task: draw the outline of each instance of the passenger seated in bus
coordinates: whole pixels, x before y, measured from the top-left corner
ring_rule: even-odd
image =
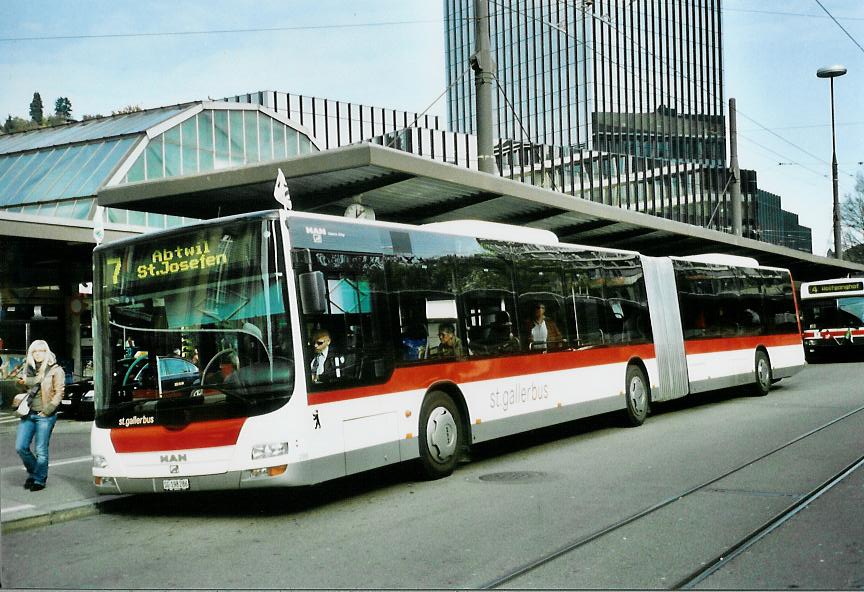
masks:
[[[545,315],[545,305],[541,302],[536,302],[533,308],[533,318],[526,323],[524,334],[528,340],[528,349],[535,351],[544,351],[560,349],[563,341],[562,335],[557,326],[551,319],[547,319]]]
[[[490,336],[490,341],[493,345],[495,349],[495,353],[500,352],[516,352],[520,350],[520,343],[517,337],[512,334],[512,324],[510,321],[510,314],[506,311],[498,311],[495,315],[495,321],[491,327]]]
[[[440,341],[439,345],[433,348],[430,353],[431,357],[464,357],[464,350],[461,339],[455,333],[455,329],[454,324],[446,323],[439,326],[438,336]]]
[[[312,361],[310,365],[312,382],[325,384],[334,382],[342,378],[344,370],[345,358],[331,346],[331,337],[329,331],[325,329],[321,329],[313,332],[312,345]]]

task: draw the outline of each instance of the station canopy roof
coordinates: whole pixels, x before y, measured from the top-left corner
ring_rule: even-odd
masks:
[[[308,130],[285,117],[261,106],[239,103],[201,101],[92,119],[18,133],[0,135],[0,231],[21,236],[45,236],[38,223],[71,227],[93,220],[97,193],[102,187],[205,173],[222,169],[276,160],[318,151],[319,147]],[[112,207],[107,214],[108,224],[117,230],[135,232],[183,224],[186,220],[154,213],[130,212]]]
[[[465,219],[475,219],[550,230],[563,242],[638,251],[651,256],[681,256],[714,253],[753,257],[763,265],[789,268],[796,280],[802,281],[864,274],[863,265],[837,260],[590,201],[500,177],[463,168],[373,144],[359,144],[290,159],[182,177],[108,187],[99,192],[98,200],[101,206],[205,218],[280,207],[272,193],[279,168],[285,174],[294,210],[340,215],[359,197],[364,205],[373,209],[378,220],[417,224]]]

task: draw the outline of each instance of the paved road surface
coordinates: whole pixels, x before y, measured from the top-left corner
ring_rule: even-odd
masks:
[[[176,496],[134,496],[101,505],[102,511],[73,521],[63,519],[93,511],[86,454],[87,425],[61,421],[52,446],[57,463],[44,493],[15,492],[23,474],[3,445],[3,586],[57,588],[269,588],[480,588],[633,514],[715,478],[864,405],[864,364],[828,364],[808,367],[803,374],[782,382],[764,399],[727,392],[663,406],[639,429],[625,429],[615,417],[606,416],[483,446],[448,479],[415,483],[404,471],[387,469],[317,487],[279,492],[237,492]],[[644,518],[574,550],[563,553],[500,585],[515,588],[670,588],[863,455],[864,411],[854,414]],[[860,469],[701,583],[697,588],[861,588],[864,582],[864,513],[860,512],[864,478]],[[41,569],[32,548],[62,549],[63,562],[50,570]],[[65,491],[71,496],[54,504],[56,524],[23,529],[51,513],[50,497]],[[30,503],[42,512],[25,520],[6,506],[10,503]],[[0,425],[3,441],[10,442],[13,428]],[[59,503],[82,505],[56,511]]]

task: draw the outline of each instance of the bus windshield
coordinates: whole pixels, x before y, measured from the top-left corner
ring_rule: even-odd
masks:
[[[823,298],[802,300],[803,328],[808,329],[833,329],[855,327],[864,327],[864,296],[857,297]]]
[[[101,344],[101,371],[97,377],[97,424],[101,427],[125,427],[138,424],[181,425],[200,419],[216,419],[263,414],[284,404],[292,394],[294,381],[284,253],[278,219],[241,219],[200,229],[185,229],[98,250],[95,259],[95,300]]]

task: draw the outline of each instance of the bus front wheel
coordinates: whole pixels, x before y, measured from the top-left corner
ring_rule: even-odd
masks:
[[[755,372],[756,382],[753,394],[757,396],[763,396],[767,395],[771,387],[773,380],[771,365],[767,353],[761,350],[757,350],[755,357]]]
[[[649,383],[644,371],[638,365],[631,365],[627,368],[625,389],[626,407],[626,417],[629,424],[635,427],[643,424],[648,414],[650,407],[649,403],[650,395]]]
[[[433,391],[426,398],[421,408],[419,427],[420,463],[421,475],[429,479],[436,479],[451,475],[457,463],[463,440],[461,417],[460,411],[449,395],[439,391]]]

